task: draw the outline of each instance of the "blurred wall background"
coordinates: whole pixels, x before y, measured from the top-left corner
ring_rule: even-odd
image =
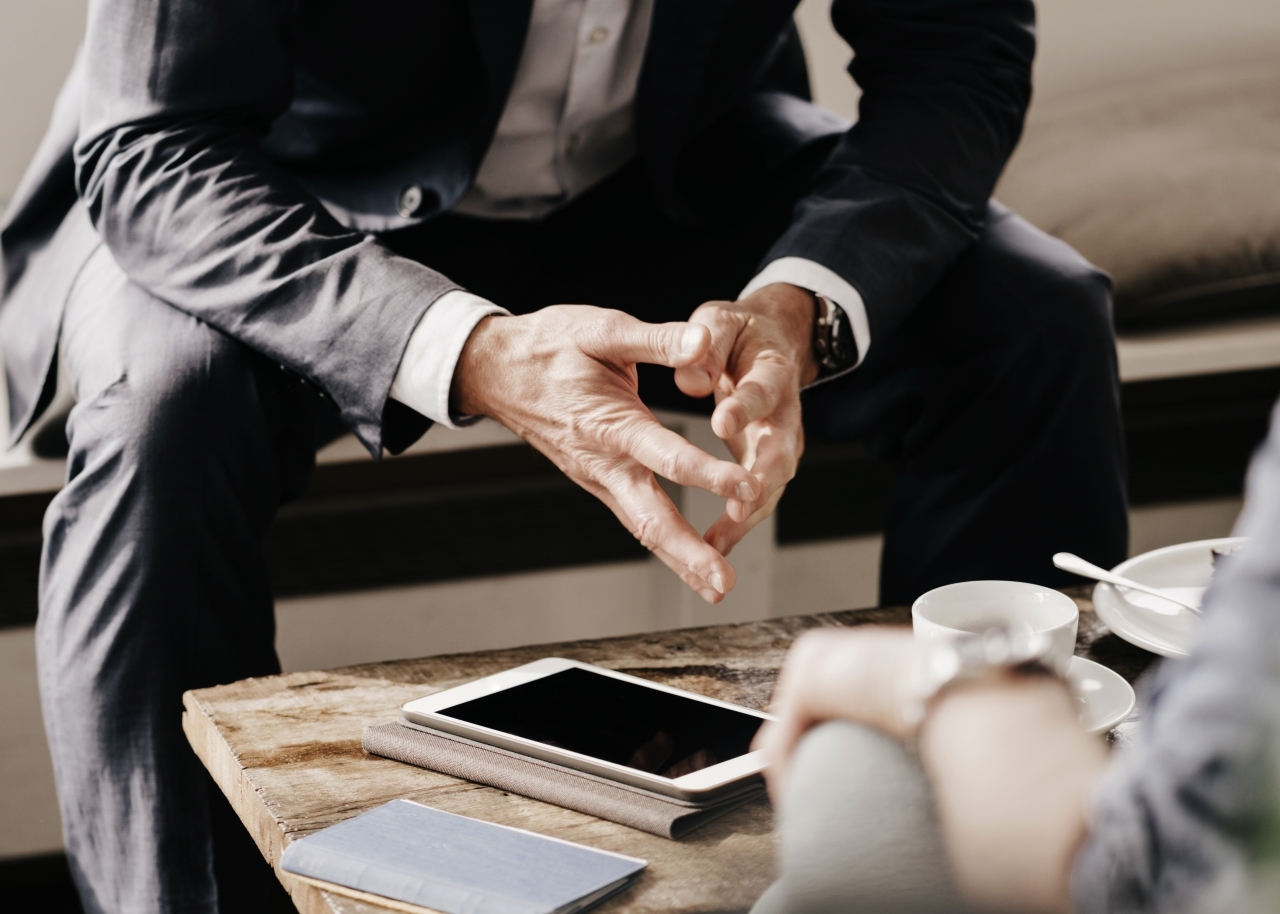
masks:
[[[8,203],[45,130],[53,102],[71,64],[83,34],[87,0],[0,0],[0,210]]]
[[[1038,4],[1041,40],[1036,76],[1038,98],[1048,99],[1058,95],[1223,59],[1274,53],[1280,38],[1280,3],[1275,0],[1043,0]],[[0,208],[8,201],[42,135],[52,103],[83,33],[86,0],[1,0],[0,5]],[[829,0],[802,0],[797,16],[810,57],[815,93],[820,102],[852,118],[856,110],[857,92],[843,71],[851,53],[834,33],[828,19]]]

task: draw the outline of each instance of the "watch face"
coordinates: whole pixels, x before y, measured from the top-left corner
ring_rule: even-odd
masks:
[[[856,342],[853,337],[851,327],[843,309],[821,296],[817,296],[820,306],[820,317],[815,328],[815,351],[824,374],[836,373],[851,367],[857,362],[858,356]]]

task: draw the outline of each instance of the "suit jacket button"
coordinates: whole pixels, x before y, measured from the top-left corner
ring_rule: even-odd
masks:
[[[421,210],[424,199],[423,189],[418,184],[412,184],[401,190],[397,203],[397,210],[400,216],[408,218],[415,215]]]

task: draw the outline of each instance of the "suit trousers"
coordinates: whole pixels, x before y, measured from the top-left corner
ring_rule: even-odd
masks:
[[[306,489],[317,448],[343,431],[331,401],[260,354],[150,295],[127,278],[102,246],[83,270],[66,305],[60,351],[77,397],[68,425],[69,479],[45,516],[38,643],[39,674],[70,862],[88,912],[265,912],[281,901],[278,887],[187,745],[180,728],[183,690],[277,672],[271,588],[261,542],[277,508]],[[1122,445],[1108,280],[1071,250],[993,202],[985,231],[901,326],[875,336],[861,368],[804,394],[806,434],[826,440],[862,440],[897,468],[882,568],[882,601],[904,603],[930,587],[961,579],[1002,578],[1064,584],[1048,557],[1067,549],[1109,566],[1124,557],[1127,539]],[[471,290],[520,313],[561,301],[622,308],[645,320],[681,320],[705,300],[735,298],[784,226],[816,163],[801,161],[783,175],[743,194],[716,224],[689,226],[670,220],[634,166],[539,222],[492,222],[450,215],[385,237],[385,243],[440,270]],[[645,370],[641,392],[653,405],[707,411],[711,404],[682,397],[667,371]]]

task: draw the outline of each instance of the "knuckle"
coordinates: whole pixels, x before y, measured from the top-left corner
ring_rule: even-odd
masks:
[[[701,459],[702,452],[692,444],[685,443],[669,455],[671,473],[675,475],[667,477],[676,481],[688,480],[696,483],[702,461]]]
[[[619,423],[594,424],[589,433],[595,446],[601,453],[614,455],[626,452],[626,448],[629,437],[627,430]]]
[[[646,346],[649,351],[656,354],[680,354],[683,329],[679,325],[663,326],[659,325],[646,325]]]
[[[661,521],[657,516],[651,513],[645,512],[635,518],[635,527],[634,536],[648,551],[655,551],[661,543]]]
[[[738,401],[741,407],[741,413],[746,417],[758,417],[767,411],[767,401],[764,395],[757,387],[747,386],[739,389]]]
[[[679,482],[683,476],[684,463],[681,452],[666,450],[659,456],[657,471],[662,477],[672,481]]]
[[[694,315],[701,320],[716,322],[722,321],[731,314],[732,303],[726,300],[712,300],[704,303],[694,311]]]
[[[626,328],[626,316],[619,312],[607,310],[601,310],[584,323],[583,330],[585,338],[590,342],[595,349],[606,349],[611,348],[625,338]]]

